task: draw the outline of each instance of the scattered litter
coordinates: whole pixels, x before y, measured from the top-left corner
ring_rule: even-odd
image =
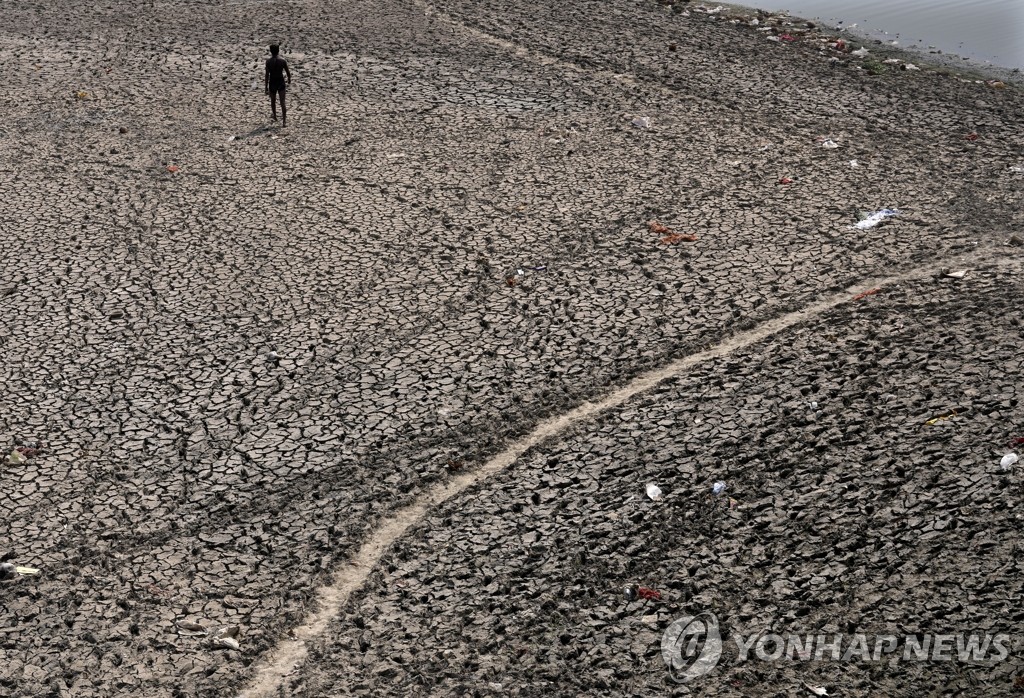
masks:
[[[664,244],[676,244],[680,242],[694,242],[699,238],[694,234],[690,234],[672,233],[672,234],[662,237],[660,241]]]
[[[676,43],[670,43],[668,46],[668,51],[673,52],[677,51],[678,47]]]
[[[852,56],[863,57],[869,55],[869,51],[862,46],[860,49],[850,52]]]
[[[882,290],[879,288],[874,288],[858,294],[853,297],[851,301],[858,301],[869,296],[875,295]]]
[[[1016,173],[1024,173],[1024,165],[1014,165],[1009,167],[1010,171]]]
[[[240,646],[239,642],[233,637],[212,637],[210,641],[211,645],[216,648],[239,650]]]
[[[780,41],[792,42],[796,41],[796,37],[793,36],[789,34],[783,34],[779,36]]]
[[[988,80],[984,83],[989,87],[995,89],[1005,89],[1007,86],[1005,82],[998,80]]]
[[[776,42],[780,42],[780,38],[778,36],[774,35],[769,35],[765,38],[770,41]]]
[[[267,361],[276,362],[280,360],[280,356],[278,355],[276,351],[270,351],[266,356]]]
[[[647,224],[649,230],[654,233],[660,235],[665,235],[673,233],[671,229],[655,220],[650,220]]]
[[[821,147],[828,149],[835,149],[839,148],[839,144],[829,138],[827,138],[822,141]]]
[[[816,686],[809,684],[804,684],[808,691],[817,696],[829,696],[828,691],[824,687]]]
[[[971,142],[977,141],[979,139],[979,135],[975,132],[972,132],[965,135],[964,139]]]
[[[6,464],[11,465],[19,465],[25,462],[27,459],[19,450],[15,449],[7,456]]]
[[[1016,453],[1011,452],[1003,456],[1000,462],[1000,466],[1002,470],[1008,470],[1015,464],[1020,460]]]
[[[712,487],[712,491],[715,496],[719,496],[724,493],[727,487],[726,483],[723,481],[716,481]]]
[[[958,411],[954,410],[953,411],[939,415],[930,419],[925,422],[926,425],[933,425],[937,424],[942,421],[950,419],[958,415]]]
[[[1020,445],[1024,445],[1024,437],[1019,437],[1011,439],[1010,444],[1011,447]]]
[[[227,138],[228,142],[232,142],[236,140],[237,138],[237,136],[233,135]]]
[[[898,215],[898,209],[882,209],[869,214],[850,228],[863,230],[872,228],[876,226],[880,223],[889,218]]]
[[[17,566],[8,562],[0,563],[0,580],[11,579],[18,575],[25,576],[34,576],[39,574],[41,570],[34,568],[21,566]]]
[[[88,98],[88,93],[80,90],[75,93],[75,97],[80,100],[83,100]]]
[[[791,184],[793,181],[791,178],[787,177],[783,177],[778,180],[778,184],[783,185],[787,184]]]
[[[547,269],[546,265],[540,265],[538,266],[530,267],[531,270],[536,271],[544,271]]]
[[[839,51],[846,51],[846,43],[843,39],[839,39],[834,43],[834,48]]]
[[[518,284],[519,280],[518,275],[508,275],[505,279],[506,285],[510,287],[514,287]]]
[[[167,171],[173,174],[179,171],[179,167],[175,165],[170,165],[166,167]]]
[[[817,402],[812,400],[809,404],[810,409],[815,410],[817,410],[819,406]]]
[[[910,63],[907,63],[901,67],[903,70],[912,71],[920,71],[920,68],[914,64]]]
[[[861,166],[857,160],[852,160],[850,161],[849,162],[849,166],[852,168],[857,168]]]
[[[222,627],[210,633],[210,642],[214,647],[234,649],[237,650],[240,648],[237,638],[240,632],[240,625]]]
[[[658,501],[662,499],[663,495],[662,490],[658,486],[653,483],[648,483],[646,486],[646,493],[649,498],[654,501]]]
[[[962,271],[950,272],[944,275],[947,277],[958,279],[962,279],[967,275],[967,270],[960,270]]]
[[[631,602],[637,598],[637,585],[631,584],[625,586],[623,591],[625,600],[628,602]]]
[[[651,126],[651,121],[649,117],[637,117],[631,120],[631,124],[635,127],[643,129],[649,129]]]
[[[176,621],[175,624],[178,628],[179,634],[190,635],[206,635],[208,631],[207,627],[197,622],[189,621]]]
[[[662,596],[661,593],[656,590],[644,587],[637,587],[636,592],[639,597],[645,600],[661,600]]]

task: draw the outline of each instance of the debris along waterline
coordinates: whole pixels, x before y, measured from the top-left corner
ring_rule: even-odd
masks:
[[[504,470],[534,447],[625,403],[640,394],[650,390],[663,381],[677,377],[695,366],[721,357],[804,322],[855,298],[865,290],[935,276],[940,269],[948,269],[951,263],[971,263],[976,269],[983,250],[976,249],[957,257],[937,261],[901,274],[865,280],[844,291],[833,294],[802,309],[765,321],[752,330],[734,335],[706,350],[683,357],[635,378],[597,401],[584,403],[570,411],[540,423],[533,431],[508,446],[477,469],[459,474],[427,491],[411,504],[385,518],[354,555],[337,569],[330,584],[317,590],[315,611],[283,641],[255,665],[249,681],[237,698],[274,698],[286,679],[309,654],[305,643],[322,635],[353,593],[361,587],[386,551],[433,508]],[[1011,261],[994,257],[990,264],[1007,264]]]

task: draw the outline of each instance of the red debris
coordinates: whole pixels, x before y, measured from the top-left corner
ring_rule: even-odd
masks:
[[[1011,439],[1010,444],[1011,447],[1020,445],[1024,444],[1024,437],[1016,437],[1018,438]]]
[[[792,183],[794,181],[790,178],[786,177],[783,177],[778,180],[778,184],[783,184],[783,185]]]
[[[179,167],[175,165],[170,165],[166,167],[167,171],[173,174],[179,171]]]
[[[869,296],[874,295],[880,292],[882,290],[879,288],[875,288],[863,292],[853,297],[852,301],[857,301]]]
[[[783,41],[791,42],[796,41],[796,37],[793,36],[788,34],[782,34],[779,38]]]
[[[977,133],[973,132],[970,133],[965,135],[964,139],[972,142],[978,140],[979,137]]]
[[[647,225],[650,231],[656,234],[661,235],[665,235],[672,234],[671,229],[655,220],[650,220],[652,221],[648,221]]]
[[[662,596],[660,592],[656,590],[644,587],[637,587],[637,595],[641,598],[647,600],[661,600]]]
[[[661,238],[660,241],[664,244],[676,244],[680,242],[693,242],[698,239],[696,235],[692,234],[687,234],[673,233]]]

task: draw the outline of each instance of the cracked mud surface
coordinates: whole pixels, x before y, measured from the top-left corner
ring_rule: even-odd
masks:
[[[893,272],[978,246],[994,258],[1020,250],[1002,244],[1021,229],[1019,146],[1024,137],[1021,94],[927,72],[868,75],[800,46],[775,45],[746,26],[639,2],[600,3],[279,3],[7,3],[1,52],[15,99],[0,105],[1,240],[8,262],[0,286],[1,446],[44,442],[25,463],[0,466],[0,554],[43,573],[0,583],[0,690],[10,696],[227,695],[251,673],[251,664],[304,616],[314,590],[386,514],[540,422],[637,374],[869,276]],[[259,90],[262,46],[280,39],[295,74],[287,130],[270,126]],[[348,657],[353,605],[295,690],[341,692],[386,679],[342,677],[331,656]],[[240,650],[213,650],[202,639],[179,636],[176,619],[241,626]],[[1011,322],[1019,285],[973,285]],[[868,231],[849,231],[859,212],[898,206],[902,215]],[[653,218],[698,241],[665,246],[645,223]],[[981,300],[976,309],[952,315],[965,332],[987,332]],[[504,479],[514,488],[533,487],[526,469],[518,464]],[[423,632],[448,633],[450,616],[438,600],[436,624]],[[952,530],[930,544],[961,553]],[[989,358],[977,346],[968,359],[987,370]],[[478,494],[450,505],[471,515]],[[769,496],[751,472],[752,501]],[[482,591],[477,599],[500,606],[505,599]],[[638,115],[651,118],[650,130],[630,126]],[[782,372],[763,381],[805,381]],[[664,583],[689,584],[664,570]]]
[[[287,692],[291,695],[660,695],[684,688],[671,682],[661,655],[661,634],[678,617],[712,611],[727,634],[773,633],[943,633],[951,630],[1006,633],[1016,638],[1007,661],[989,667],[946,663],[740,662],[734,651],[694,688],[708,695],[799,695],[804,684],[825,685],[842,695],[1009,695],[1022,666],[1020,502],[1024,487],[1021,470],[1002,471],[999,462],[1024,420],[1016,386],[1022,365],[1022,321],[1014,311],[1023,288],[1020,263],[975,271],[963,281],[941,279],[890,287],[741,351],[706,364],[524,458],[513,467],[433,512],[386,556],[363,590],[332,627]],[[661,600],[626,602],[621,589],[632,582],[661,591]],[[657,483],[665,497],[654,503],[643,492],[646,482]],[[726,482],[726,494],[715,498],[711,485]],[[928,425],[936,415],[957,415]]]

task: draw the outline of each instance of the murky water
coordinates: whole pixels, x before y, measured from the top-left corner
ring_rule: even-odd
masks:
[[[785,10],[796,16],[819,19],[827,25],[856,26],[853,30],[890,43],[897,40],[900,47],[939,50],[1009,68],[1024,68],[1024,0],[859,0],[855,2],[848,0],[753,0],[751,3],[772,11]]]

